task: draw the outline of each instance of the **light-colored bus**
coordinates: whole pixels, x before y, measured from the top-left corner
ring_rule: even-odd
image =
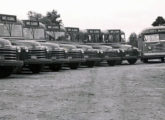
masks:
[[[159,26],[157,27],[153,27],[144,29],[139,35],[138,42],[138,47],[140,51],[141,59],[144,63],[147,63],[149,59],[160,59],[162,63],[163,61],[164,63],[165,51],[165,26]]]

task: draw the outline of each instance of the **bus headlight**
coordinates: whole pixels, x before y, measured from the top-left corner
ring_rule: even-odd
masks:
[[[123,49],[120,50],[123,52],[125,52],[125,50]]]
[[[65,53],[69,53],[67,52],[69,51],[65,50],[64,49]]]
[[[117,49],[117,53],[120,53],[120,51],[121,50]]]
[[[26,47],[24,48],[25,52],[29,52],[28,48]]]
[[[151,46],[148,46],[148,49],[151,50]]]
[[[21,49],[17,47],[17,52],[20,53],[21,51]]]
[[[100,53],[103,54],[103,52],[104,51],[100,50]]]

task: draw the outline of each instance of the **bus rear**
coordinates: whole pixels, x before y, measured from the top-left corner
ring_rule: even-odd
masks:
[[[141,60],[145,63],[149,61],[147,60],[154,59],[160,59],[162,63],[163,61],[164,63],[165,51],[165,26],[161,26],[157,27],[154,27],[143,30],[139,36],[138,43],[139,50],[141,51]]]

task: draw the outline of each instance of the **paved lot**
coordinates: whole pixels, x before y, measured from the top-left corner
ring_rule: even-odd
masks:
[[[77,70],[67,70],[65,69],[60,72],[43,72],[37,75],[33,75],[29,73],[25,73],[20,75],[13,75],[6,79],[0,80],[0,120],[165,120],[165,63],[149,64],[143,64],[139,63],[136,65],[123,65],[111,67],[103,66],[104,67],[86,68],[81,68]]]

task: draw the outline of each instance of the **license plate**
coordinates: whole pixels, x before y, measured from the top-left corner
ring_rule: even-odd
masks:
[[[128,54],[126,54],[126,57],[131,56]]]
[[[84,56],[84,58],[89,58],[89,56]]]
[[[4,56],[0,56],[0,59],[3,60],[4,60]]]
[[[70,57],[69,55],[68,59],[72,59],[71,55]]]
[[[37,56],[31,56],[31,59],[37,59]]]
[[[52,57],[52,59],[56,59],[56,57]]]
[[[105,58],[109,58],[109,56],[105,56]]]

